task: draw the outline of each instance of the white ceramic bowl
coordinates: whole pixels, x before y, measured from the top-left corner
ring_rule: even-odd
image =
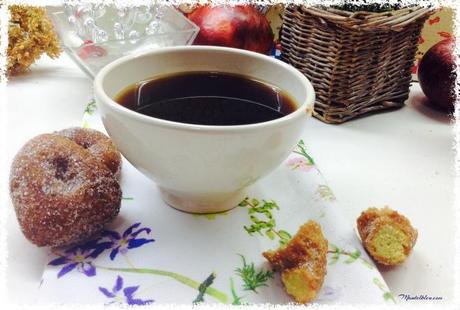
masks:
[[[159,49],[143,54],[126,56],[109,64],[100,71],[94,81],[95,98],[102,115],[102,120],[108,133],[121,152],[134,166],[157,184],[165,201],[173,207],[187,212],[200,213],[220,212],[233,208],[245,197],[246,188],[273,170],[285,159],[296,144],[313,109],[315,94],[312,86],[305,76],[291,66],[273,58],[256,53],[238,49],[206,46],[184,46]],[[299,105],[294,112],[275,120],[248,125],[218,126],[188,124],[168,121],[147,116],[125,108],[113,100],[119,92],[131,84],[157,76],[188,71],[215,71],[240,74],[264,81],[284,89]]]

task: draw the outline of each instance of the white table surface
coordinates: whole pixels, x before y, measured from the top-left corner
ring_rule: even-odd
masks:
[[[454,241],[454,174],[453,125],[448,117],[425,107],[419,86],[415,82],[405,108],[396,111],[374,115],[339,125],[327,125],[315,119],[309,121],[304,140],[347,215],[353,220],[365,209],[372,206],[381,207],[388,205],[409,217],[419,232],[419,237],[413,253],[403,265],[392,269],[381,269],[385,279],[395,295],[404,294],[442,297],[444,302],[452,301],[454,292],[453,267],[455,250]],[[70,60],[65,54],[58,59],[52,60],[44,57],[33,66],[30,72],[10,79],[7,88],[7,113],[6,168],[10,165],[13,156],[26,141],[36,135],[72,126],[80,125],[84,107],[92,95],[92,82]],[[47,250],[33,245],[24,238],[19,228],[10,200],[6,198],[8,254],[7,282],[9,301],[16,303],[33,303],[38,293],[38,286],[46,259]]]

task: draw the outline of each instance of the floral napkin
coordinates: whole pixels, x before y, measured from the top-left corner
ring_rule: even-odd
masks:
[[[123,162],[121,185],[123,192],[121,212],[114,222],[96,239],[75,247],[53,251],[43,274],[38,303],[128,304],[139,305],[166,303],[186,304],[199,303],[249,304],[256,303],[286,304],[293,301],[284,291],[279,275],[273,272],[262,255],[263,250],[274,249],[287,242],[302,224],[311,219],[319,223],[329,243],[327,274],[322,288],[315,302],[322,304],[341,303],[394,303],[394,299],[380,274],[362,247],[354,229],[354,222],[344,217],[335,197],[309,153],[305,143],[301,140],[288,159],[272,173],[251,187],[246,200],[232,210],[220,214],[194,215],[178,211],[166,205],[161,199],[155,184],[140,173],[127,160]],[[85,110],[83,126],[105,131],[93,100]]]

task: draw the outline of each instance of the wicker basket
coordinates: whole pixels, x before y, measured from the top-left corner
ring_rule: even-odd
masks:
[[[362,12],[350,12],[329,8],[322,8],[290,5],[284,10],[283,25],[281,33],[282,59],[297,68],[309,78],[316,90],[316,100],[314,116],[328,123],[340,123],[371,112],[402,107],[408,96],[411,79],[411,68],[414,63],[419,37],[425,21],[434,11],[429,8],[415,7],[380,13]]]

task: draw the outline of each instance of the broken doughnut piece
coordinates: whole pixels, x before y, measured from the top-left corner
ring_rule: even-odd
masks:
[[[391,266],[400,264],[405,261],[411,252],[416,242],[418,234],[417,230],[413,228],[410,222],[406,217],[387,207],[379,209],[377,208],[370,208],[362,212],[357,221],[357,227],[360,237],[365,248],[374,260],[383,265],[387,265]]]
[[[281,272],[281,279],[288,294],[293,297],[296,302],[304,304],[314,300],[322,286],[326,272],[327,260],[328,242],[323,235],[319,224],[311,220],[301,226],[295,236],[285,245],[274,251],[263,252],[263,256],[268,260],[275,271]]]

